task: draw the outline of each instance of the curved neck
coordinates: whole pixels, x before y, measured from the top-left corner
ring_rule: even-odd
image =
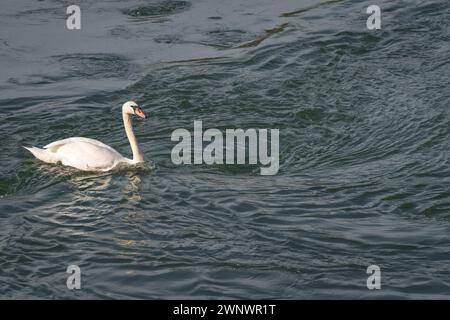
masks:
[[[132,161],[135,163],[144,162],[143,157],[140,151],[133,131],[130,117],[127,113],[123,112],[122,111],[123,120],[126,134],[130,144],[132,151],[133,157]]]

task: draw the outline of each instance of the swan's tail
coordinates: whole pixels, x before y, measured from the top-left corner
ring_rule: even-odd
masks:
[[[54,153],[47,149],[43,149],[35,147],[23,147],[32,153],[35,157],[42,161],[49,163],[57,163],[58,161],[58,159]]]

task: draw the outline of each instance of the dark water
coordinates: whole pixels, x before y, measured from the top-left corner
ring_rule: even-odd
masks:
[[[67,30],[65,25],[67,1],[8,1],[3,1],[0,16],[0,260],[0,298],[449,298],[450,289],[450,165],[449,161],[450,113],[450,4],[447,0],[425,1],[377,1],[382,10],[382,30],[368,31],[366,9],[373,1],[258,1],[76,1],[82,10],[81,30]],[[259,169],[249,166],[173,165],[170,156],[172,131],[180,127],[193,131],[193,120],[202,120],[204,128],[278,128],[280,132],[280,170],[276,176],[259,176]],[[149,163],[146,167],[101,174],[85,173],[36,161],[20,146],[44,144],[74,135],[99,139],[127,155],[131,155],[120,115],[121,103],[136,98],[150,117],[134,124],[140,146]],[[382,269],[382,290],[369,291],[366,287],[366,268],[374,263]],[[71,291],[66,288],[66,267],[74,263],[82,270],[82,290]]]

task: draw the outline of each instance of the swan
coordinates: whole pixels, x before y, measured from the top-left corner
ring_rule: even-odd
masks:
[[[59,162],[63,165],[70,166],[83,171],[108,171],[113,169],[120,165],[135,165],[144,162],[143,156],[138,146],[132,127],[130,116],[135,115],[143,119],[147,118],[145,114],[135,101],[128,101],[123,104],[122,109],[122,115],[126,134],[130,144],[133,156],[133,159],[124,158],[121,154],[111,147],[97,140],[83,137],[73,137],[53,142],[43,147],[43,149],[35,147],[23,147],[29,151],[37,158],[47,163],[55,164]]]

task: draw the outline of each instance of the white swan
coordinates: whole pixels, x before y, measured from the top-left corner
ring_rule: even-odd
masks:
[[[28,150],[37,158],[48,163],[60,163],[66,166],[70,166],[85,171],[108,171],[120,165],[133,165],[144,162],[143,157],[139,149],[132,127],[130,115],[135,115],[145,119],[146,117],[141,108],[133,101],[128,101],[122,105],[122,113],[124,125],[127,137],[130,143],[133,155],[133,159],[124,158],[121,154],[111,147],[97,140],[88,138],[76,137],[56,141],[47,145],[43,149],[35,147],[23,147]]]

